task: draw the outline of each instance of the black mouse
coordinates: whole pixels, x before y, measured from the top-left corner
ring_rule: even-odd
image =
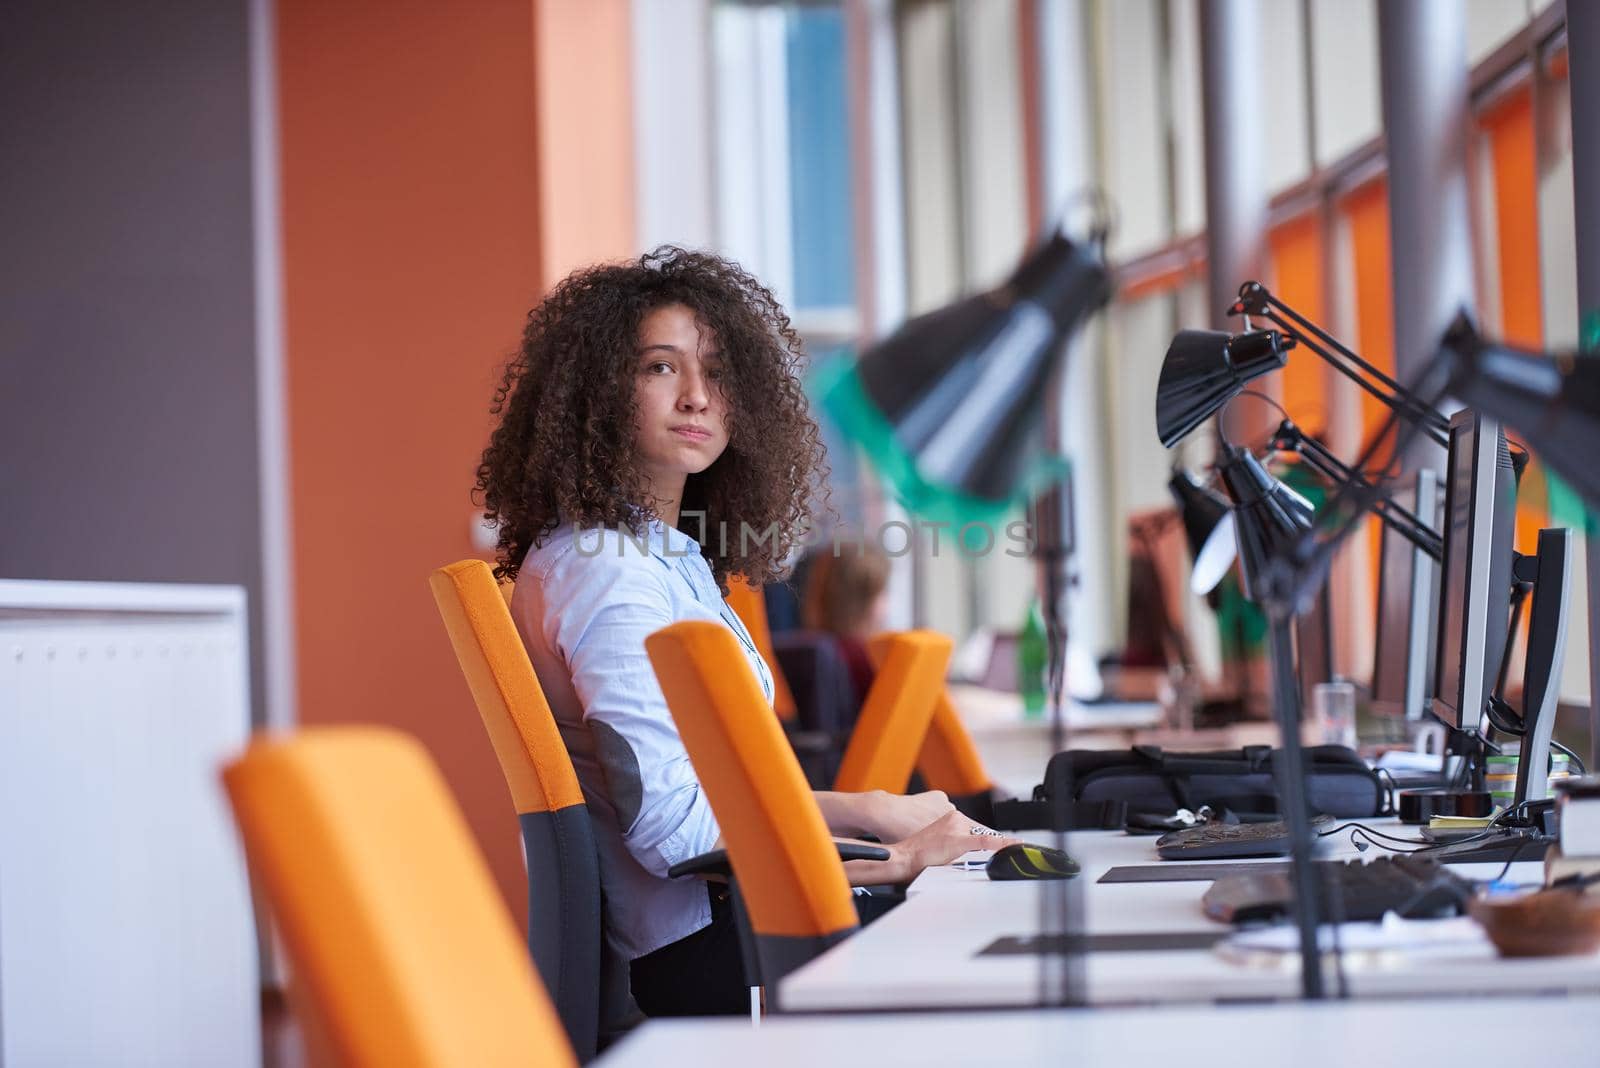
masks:
[[[1064,851],[1048,847],[1026,843],[1016,843],[997,849],[986,868],[989,879],[997,881],[1059,879],[1071,878],[1079,874],[1081,866]]]

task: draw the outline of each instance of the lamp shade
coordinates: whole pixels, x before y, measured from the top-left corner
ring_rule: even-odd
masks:
[[[1172,340],[1161,368],[1156,400],[1156,417],[1159,440],[1170,449],[1242,391],[1249,381],[1285,366],[1287,349],[1293,346],[1294,340],[1269,329],[1237,334],[1206,330],[1182,330]]]
[[[1222,580],[1236,557],[1237,551],[1231,506],[1221,494],[1204,486],[1187,470],[1179,468],[1174,470],[1168,485],[1178,509],[1193,563],[1190,581],[1191,591],[1197,595],[1209,595]]]
[[[921,516],[960,523],[996,520],[1018,502],[1032,496],[1063,471],[1064,461],[1046,456],[1042,432],[1047,386],[1066,340],[1088,315],[1108,301],[1112,283],[1097,246],[1074,243],[1059,231],[1030,253],[1002,286],[911,320],[856,358],[840,357],[818,368],[809,387],[845,435],[861,446],[907,509]]]
[[[1270,562],[1286,555],[1304,531],[1312,525],[1315,510],[1306,499],[1270,474],[1249,450],[1230,446],[1218,470],[1234,506],[1235,531],[1243,588],[1246,597],[1254,601]]]
[[[1508,429],[1514,430],[1545,466],[1565,480],[1585,501],[1600,502],[1600,387],[1600,360],[1592,356],[1538,354],[1483,340],[1466,317],[1461,315],[1446,333],[1442,346],[1452,362],[1449,393],[1477,410],[1501,420]]]

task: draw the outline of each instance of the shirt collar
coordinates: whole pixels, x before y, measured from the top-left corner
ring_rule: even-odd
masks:
[[[692,537],[675,527],[669,526],[656,516],[648,520],[646,528],[650,550],[654,555],[668,560],[697,557],[701,555],[699,543]]]

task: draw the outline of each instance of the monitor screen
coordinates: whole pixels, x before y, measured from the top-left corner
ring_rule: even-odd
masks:
[[[1431,697],[1437,641],[1438,563],[1397,529],[1384,526],[1379,559],[1379,595],[1372,678],[1373,712],[1384,717],[1416,719],[1423,714]],[[1415,488],[1398,491],[1391,499],[1434,530],[1438,530],[1438,475],[1426,468],[1415,475]]]
[[[1500,659],[1508,625],[1510,572],[1515,501],[1515,488],[1508,447],[1497,423],[1464,409],[1451,417],[1446,485],[1443,574],[1439,598],[1439,626],[1433,710],[1444,722],[1467,731],[1477,731]]]

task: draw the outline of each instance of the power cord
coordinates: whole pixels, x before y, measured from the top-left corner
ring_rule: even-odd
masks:
[[[1588,773],[1585,763],[1576,752],[1564,744],[1552,738],[1550,743],[1551,747],[1567,755],[1579,774],[1583,775]]]
[[[1437,847],[1442,844],[1419,838],[1405,838],[1374,829],[1359,821],[1350,821],[1329,829],[1316,832],[1318,837],[1326,837],[1351,830],[1351,843],[1360,853],[1373,846],[1397,853],[1412,853]],[[1477,833],[1448,844],[1464,844],[1484,840],[1500,829],[1499,824],[1533,802],[1525,801],[1499,812]],[[1401,846],[1414,848],[1398,848],[1383,842],[1397,843]]]

